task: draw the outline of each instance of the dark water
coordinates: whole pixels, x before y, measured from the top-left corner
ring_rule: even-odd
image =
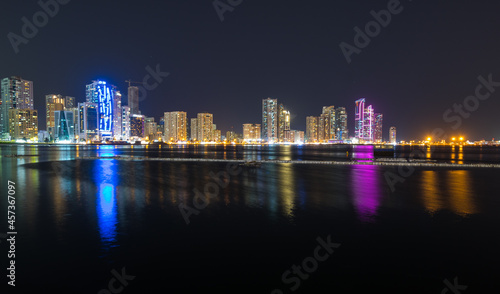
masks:
[[[306,160],[348,160],[371,157],[369,152],[328,146],[278,147],[252,147],[214,146],[154,148],[150,147],[74,147],[0,146],[1,181],[0,188],[4,199],[0,207],[2,217],[1,232],[7,231],[7,179],[16,182],[16,288],[7,287],[4,271],[2,288],[13,293],[113,293],[108,284],[113,278],[112,270],[134,276],[124,288],[119,282],[110,285],[118,289],[115,293],[437,293],[453,293],[443,281],[457,278],[458,284],[468,286],[459,293],[498,293],[500,233],[499,169],[469,169],[419,168],[411,171],[379,166],[336,166],[264,164],[259,168],[240,167],[221,163],[184,163],[113,160],[73,160],[77,157],[96,155],[111,156],[183,157]],[[443,161],[468,162],[499,162],[500,150],[493,148],[467,148],[460,150],[431,150],[426,157]],[[331,254],[322,247],[318,253],[327,260],[314,259],[318,238],[340,244]],[[196,196],[206,188],[212,195],[205,204]],[[0,246],[6,266],[8,247],[3,238]],[[220,181],[211,177],[228,171],[228,182]],[[406,156],[413,150],[408,147],[398,151],[397,156]],[[402,177],[391,186],[387,181],[388,175]],[[293,265],[306,266],[294,274]],[[12,158],[9,154],[35,155]],[[183,213],[195,212],[188,217],[183,217]]]

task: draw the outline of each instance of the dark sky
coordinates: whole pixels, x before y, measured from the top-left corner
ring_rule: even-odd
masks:
[[[464,119],[460,128],[452,130],[453,123],[443,121],[443,113],[455,104],[463,104],[466,97],[474,94],[479,74],[500,81],[500,4],[496,1],[433,1],[427,0],[401,1],[403,12],[392,16],[390,24],[381,31],[359,55],[353,54],[349,65],[338,46],[342,41],[353,45],[355,25],[362,28],[373,19],[369,11],[387,9],[388,0],[338,1],[245,0],[231,12],[226,12],[222,23],[210,0],[116,1],[73,0],[60,7],[60,11],[48,21],[28,43],[19,45],[19,53],[15,53],[7,36],[11,32],[22,36],[22,16],[32,20],[34,14],[42,9],[35,1],[3,0],[0,12],[0,77],[18,75],[34,82],[35,108],[41,112],[40,129],[45,128],[44,95],[52,93],[75,96],[78,102],[84,101],[85,85],[94,79],[104,79],[116,85],[125,94],[123,100],[126,105],[127,79],[141,81],[147,73],[144,67],[160,65],[160,69],[171,74],[139,105],[144,115],[158,118],[166,111],[186,110],[190,118],[203,111],[214,113],[214,121],[224,133],[232,126],[242,133],[242,123],[261,123],[261,100],[267,97],[278,98],[292,113],[292,129],[305,130],[306,115],[320,115],[323,105],[347,106],[351,135],[354,123],[354,101],[362,96],[384,115],[384,138],[388,137],[388,130],[391,125],[398,127],[398,139],[422,138],[439,126],[450,134],[463,134],[472,139],[500,139],[500,89],[488,99],[480,102],[477,110]]]

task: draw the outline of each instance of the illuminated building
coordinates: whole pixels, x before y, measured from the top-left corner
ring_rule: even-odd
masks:
[[[347,140],[348,138],[347,117],[347,113],[345,107],[339,107],[334,111],[336,112],[335,117],[336,136],[334,137],[338,140]]]
[[[304,142],[304,132],[302,131],[295,130],[291,130],[290,133],[290,141],[288,142],[295,144],[303,144]]]
[[[263,99],[262,104],[262,133],[261,133],[263,141],[272,144],[278,142],[278,122],[279,124],[277,99],[266,98],[268,99]]]
[[[164,127],[164,142],[186,142],[188,138],[187,131],[187,113],[180,111],[176,111],[172,112],[165,112],[164,115],[165,126]]]
[[[139,107],[139,88],[135,86],[129,86],[128,89],[128,107],[130,107],[130,113],[133,114],[140,114]]]
[[[279,116],[278,142],[289,142],[290,140],[289,135],[290,137],[289,131],[290,133],[290,111],[286,110],[283,105],[284,104],[280,104],[278,112]]]
[[[130,136],[131,140],[136,140],[140,141],[144,138],[145,130],[145,115],[131,114],[130,119]]]
[[[67,96],[64,99],[64,106],[66,109],[66,110],[70,108],[75,108],[76,106],[75,101],[75,97]]]
[[[122,120],[121,118],[122,126],[122,132],[121,139],[125,141],[128,141],[130,138],[130,115],[131,115],[129,106],[122,106],[121,113],[122,111]]]
[[[382,132],[383,128],[383,115],[379,113],[375,113],[374,116],[373,136],[373,141],[379,143],[383,141],[383,136]]]
[[[318,127],[322,130],[318,133],[318,137],[319,141],[328,142],[335,139],[336,129],[336,116],[335,107],[333,106],[324,106],[320,118],[321,122],[320,123],[320,127]]]
[[[397,143],[396,136],[396,127],[392,126],[391,128],[390,126],[389,139],[390,137],[390,142],[391,144],[395,144]]]
[[[98,107],[98,115],[99,137],[100,140],[112,139],[114,129],[113,126],[113,121],[114,115],[113,111],[116,110],[113,104],[117,101],[114,99],[116,88],[112,85],[108,85],[105,81],[101,81],[97,80],[99,81],[94,81],[90,84],[86,85],[86,102],[97,103]]]
[[[197,116],[197,133],[198,131],[197,137],[198,141],[205,142],[209,142],[213,141],[213,114],[207,113],[198,113]]]
[[[233,131],[227,131],[226,134],[226,140],[230,142],[234,142],[237,138],[237,134]],[[260,128],[259,130],[259,135],[260,133]],[[260,140],[260,137],[259,138]]]
[[[1,80],[0,114],[0,137],[8,138],[9,134],[9,109],[29,109],[33,110],[33,103],[34,99],[33,92],[33,82],[25,80],[20,77],[12,76],[13,77],[8,77]]]
[[[57,141],[73,141],[75,137],[75,130],[74,115],[73,111],[55,111],[54,114],[55,127],[54,128],[54,139]]]
[[[261,140],[261,125],[259,124],[243,124],[243,138],[245,142],[260,142]]]
[[[313,116],[310,116],[306,117],[306,139],[308,143],[317,143],[318,141],[318,117]]]
[[[94,141],[99,140],[98,115],[98,103],[85,102],[83,103],[78,103],[78,122],[77,127],[79,134],[79,139],[85,141],[89,140]]]
[[[191,122],[190,127],[191,125],[190,131],[191,131],[190,135],[191,141],[197,141],[198,139],[198,125],[197,118],[191,118]]]
[[[14,108],[9,110],[8,114],[9,116],[9,126],[11,140],[29,140],[38,137],[38,114],[37,110],[29,109],[16,109]]]
[[[360,98],[362,99],[356,100],[355,117],[355,137],[361,142],[374,142],[374,123],[375,125],[374,109],[372,105],[365,107],[365,98]]]
[[[116,140],[122,140],[122,96],[120,92],[121,91],[115,91],[112,102],[113,114],[113,138]]]
[[[222,134],[221,130],[215,129],[213,132],[213,141],[217,142],[221,142],[222,140]]]
[[[153,140],[157,139],[157,124],[154,120],[154,117],[147,117],[145,118],[144,129],[144,138],[146,138],[149,140]]]
[[[54,113],[56,111],[60,111],[64,110],[65,106],[65,98],[61,95],[50,94],[45,96],[46,114],[46,129],[49,133],[49,134],[52,139],[55,138],[54,131],[55,124]]]

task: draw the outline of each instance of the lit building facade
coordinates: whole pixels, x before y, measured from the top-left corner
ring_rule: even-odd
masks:
[[[307,143],[317,143],[318,141],[318,117],[313,116],[310,116],[306,117],[306,139]]]
[[[78,123],[79,139],[85,141],[95,141],[99,140],[98,115],[98,103],[85,102],[83,103],[78,103]]]
[[[335,122],[336,132],[336,137],[334,137],[338,140],[347,140],[348,138],[348,129],[347,125],[348,119],[347,113],[345,107],[339,107],[334,111],[336,112],[335,116],[336,124]]]
[[[114,99],[116,88],[112,85],[108,85],[105,81],[101,81],[97,80],[99,81],[94,81],[86,86],[86,102],[97,103],[98,107],[98,114],[99,118],[98,122],[99,128],[99,136],[100,140],[112,139],[114,130],[113,125],[114,112],[115,108],[113,104],[117,101]]]
[[[262,140],[261,137],[261,125],[259,124],[243,124],[243,138],[245,142],[259,142]]]
[[[52,139],[55,138],[54,130],[55,126],[55,121],[54,112],[57,111],[62,111],[65,109],[65,105],[66,101],[64,97],[62,95],[56,94],[45,95],[46,117],[46,129],[49,133],[49,134]]]
[[[9,117],[9,127],[11,140],[38,140],[38,114],[37,110],[29,109],[17,109],[13,108],[8,111]]]
[[[130,139],[133,140],[141,140],[144,138],[145,130],[145,116],[143,115],[131,114],[130,119]]]
[[[190,140],[193,141],[197,141],[198,139],[198,125],[197,118],[191,118],[190,131]]]
[[[278,139],[279,142],[289,142],[290,140],[290,123],[291,125],[290,116],[290,111],[286,110],[283,105],[284,104],[280,104],[278,110],[279,118]]]
[[[396,127],[392,126],[390,127],[389,136],[390,142],[391,144],[395,144],[397,143],[396,136]]]
[[[198,113],[197,116],[197,130],[198,134],[197,136],[197,140],[201,142],[209,142],[213,141],[213,114],[207,113]]]
[[[366,106],[365,98],[360,98],[362,99],[356,100],[355,119],[355,137],[361,142],[374,142],[374,136],[375,116],[374,109],[372,105]]]
[[[263,99],[262,104],[262,140],[270,144],[278,142],[278,127],[279,123],[278,110],[278,104],[277,99],[266,98],[268,99]]]
[[[383,114],[377,113],[375,113],[374,116],[373,136],[373,141],[377,143],[379,143],[383,141]]]
[[[322,142],[328,142],[335,139],[336,131],[336,115],[335,108],[332,104],[332,106],[324,106],[320,117],[320,121],[319,126],[320,130],[318,133],[318,140]]]
[[[121,113],[122,111],[122,117],[121,121],[122,125],[122,131],[121,140],[128,141],[130,138],[130,115],[131,115],[129,106],[122,106]]]
[[[122,140],[122,96],[119,90],[114,92],[112,104],[113,112],[112,110],[113,116],[113,136],[114,140]]]
[[[33,82],[31,81],[25,80],[20,77],[13,76],[2,79],[0,85],[1,89],[0,104],[0,136],[6,139],[9,135],[9,130],[10,126],[9,119],[9,109],[29,109],[33,110],[33,103],[34,99],[33,92]]]
[[[54,130],[54,136],[55,140],[60,142],[65,141],[73,142],[75,138],[75,119],[73,111],[55,111],[54,114],[55,125]]]
[[[165,123],[164,128],[164,142],[185,142],[188,140],[187,129],[187,113],[180,111],[176,111],[172,112],[164,112],[164,119]]]

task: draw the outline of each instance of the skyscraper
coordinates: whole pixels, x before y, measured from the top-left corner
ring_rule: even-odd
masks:
[[[24,139],[28,140],[38,137],[38,114],[37,110],[29,109],[22,109],[10,108],[8,114],[9,112],[9,117],[8,121],[11,139],[13,140]]]
[[[360,98],[362,99],[356,100],[355,119],[355,137],[362,142],[374,142],[374,133],[375,117],[373,105],[365,106],[365,98]]]
[[[33,82],[25,80],[20,77],[13,76],[2,79],[1,84],[0,119],[0,133],[5,139],[9,134],[9,109],[28,109],[33,110],[33,103],[34,99],[33,94]]]
[[[131,114],[130,121],[130,136],[132,140],[143,140],[145,131],[145,115]]]
[[[94,81],[90,84],[86,85],[86,101],[92,103],[97,103],[98,107],[99,125],[99,139],[101,140],[112,139],[114,129],[113,126],[113,119],[114,115],[113,111],[115,110],[114,104],[115,100],[114,96],[115,96],[116,87],[112,85],[109,85],[104,81],[97,80],[99,81]]]
[[[198,132],[197,139],[201,142],[209,142],[213,141],[213,114],[207,113],[198,113],[197,116],[197,126]]]
[[[60,141],[74,141],[75,132],[74,115],[73,111],[55,111],[54,114],[55,127],[54,128],[54,136],[55,140]]]
[[[75,101],[75,97],[67,96],[64,99],[65,104],[65,108],[69,109],[70,108],[75,108],[76,106]]]
[[[335,122],[336,130],[336,137],[334,137],[338,140],[347,140],[348,138],[347,117],[347,113],[345,107],[339,107],[335,110],[336,112],[335,116],[336,124]]]
[[[115,91],[112,102],[113,114],[113,138],[116,140],[122,140],[122,96],[120,92],[121,91]]]
[[[318,119],[318,134],[317,134],[319,142],[328,142],[335,139],[336,128],[335,125],[335,119],[336,115],[334,106],[324,106],[322,112],[322,113]]]
[[[128,89],[128,105],[130,108],[131,115],[132,114],[139,114],[139,88],[135,86],[129,86]]]
[[[164,112],[164,119],[165,123],[164,128],[164,142],[183,142],[187,141],[187,113],[180,111],[176,111],[172,112]]]
[[[99,140],[99,128],[98,121],[99,123],[98,112],[98,103],[85,102],[83,103],[78,103],[78,123],[79,137],[81,140],[88,141],[88,140],[92,141]]]
[[[128,141],[130,138],[130,117],[131,115],[129,106],[122,106],[122,117],[121,121],[122,123],[122,132],[121,139],[125,141]]]
[[[279,116],[278,141],[282,143],[285,142],[289,142],[290,140],[290,111],[286,110],[283,105],[284,104],[279,104],[278,112]]]
[[[277,99],[266,98],[268,99],[263,99],[262,104],[262,140],[270,144],[278,142],[278,109]]]
[[[310,116],[306,117],[306,141],[309,143],[317,143],[318,141],[318,117],[313,116]]]
[[[49,133],[51,140],[55,138],[54,130],[55,126],[55,121],[54,112],[57,111],[61,111],[65,109],[65,100],[62,96],[62,95],[51,94],[45,96],[46,116],[46,129]]]
[[[198,141],[198,125],[197,118],[191,118],[190,131],[191,131],[190,136],[190,140],[193,141]]]
[[[374,116],[373,136],[373,141],[379,143],[383,141],[383,132],[382,134],[383,126],[383,115],[379,113],[375,113]]]
[[[391,144],[395,144],[397,143],[396,136],[396,127],[392,126],[390,128],[389,139],[390,137],[390,142]]]

